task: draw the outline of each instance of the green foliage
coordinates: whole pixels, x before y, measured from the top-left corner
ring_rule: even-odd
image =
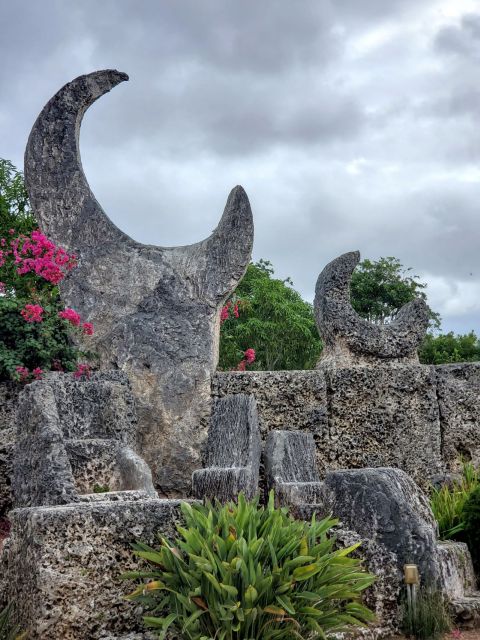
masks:
[[[464,530],[464,536],[470,550],[476,575],[480,578],[480,481],[475,488],[470,493],[464,504],[463,510]]]
[[[284,281],[273,277],[273,269],[270,262],[262,260],[250,266],[231,299],[232,304],[239,303],[239,318],[231,317],[222,324],[221,331],[219,368],[225,370],[235,368],[243,357],[244,351],[250,348],[256,349],[256,362],[248,368],[260,370],[274,370],[309,369],[314,367],[322,348],[315,322],[312,305],[304,301],[298,292],[293,289],[289,279]]]
[[[108,485],[101,485],[96,483],[93,487],[93,493],[106,493],[110,491],[110,489]]]
[[[18,171],[10,161],[4,159],[0,159],[0,237],[6,237],[9,231],[12,227],[21,233],[29,233],[37,226],[29,205],[28,196],[26,192],[22,173]]]
[[[36,229],[36,224],[30,209],[22,174],[8,161],[0,159],[0,374],[0,380],[11,379],[28,381],[51,369],[74,371],[79,358],[92,357],[92,354],[81,352],[71,339],[75,333],[82,334],[82,330],[58,315],[63,309],[56,284],[75,263],[74,257],[67,256],[66,252],[50,243],[53,252],[49,259],[47,246],[33,240],[32,231]],[[32,305],[41,309],[43,315],[36,321],[29,321],[24,317],[26,305]],[[19,269],[26,261],[34,262],[33,257],[43,261],[44,272],[31,268]],[[59,276],[49,270],[52,266],[63,272]],[[53,262],[59,258],[59,252],[63,252],[60,258],[69,262]],[[33,246],[38,253],[32,254]]]
[[[70,338],[70,333],[67,321],[58,317],[58,312],[63,308],[55,297],[46,305],[44,301],[45,319],[40,323],[27,323],[20,314],[25,304],[25,299],[5,296],[0,298],[0,380],[13,379],[18,379],[17,367],[26,367],[31,371],[37,368],[49,371],[56,362],[61,363],[62,370],[75,371],[79,352],[78,348],[74,346]]]
[[[446,484],[439,488],[432,489],[430,502],[433,513],[439,525],[439,535],[441,539],[458,538],[460,533],[466,529],[465,514],[465,506],[473,492],[477,490],[480,486],[480,474],[470,462],[464,462],[462,466],[462,475],[460,479],[450,484]]]
[[[480,341],[473,331],[467,334],[455,336],[453,332],[437,335],[427,334],[427,335],[419,351],[420,361],[424,364],[438,364],[458,362],[473,362],[480,361]]]
[[[351,282],[351,295],[352,305],[359,315],[376,324],[384,324],[393,320],[401,307],[416,298],[426,299],[425,289],[427,285],[419,281],[418,276],[410,275],[411,269],[405,268],[396,257],[381,257],[378,261],[364,260],[359,264],[352,275]],[[430,314],[432,325],[436,327],[440,326],[440,315],[431,310]]]
[[[452,627],[452,622],[447,607],[446,603],[441,592],[435,591],[427,587],[421,587],[418,591],[415,606],[410,605],[405,598],[403,609],[402,629],[407,636],[420,640],[440,640]]]
[[[20,640],[26,636],[20,633],[18,627],[14,627],[10,621],[11,607],[7,607],[0,611],[0,640]]]
[[[309,523],[292,519],[285,509],[275,509],[272,493],[266,507],[260,507],[257,499],[247,502],[241,494],[237,503],[216,506],[183,503],[182,510],[187,525],[177,527],[180,536],[173,544],[160,536],[160,548],[156,550],[144,544],[135,545],[136,555],[152,565],[149,571],[127,573],[126,578],[148,578],[153,580],[142,585],[127,598],[140,601],[147,613],[145,624],[159,631],[159,637],[164,638],[169,626],[189,640],[263,640],[305,638],[320,638],[351,625],[361,625],[373,619],[373,613],[361,603],[362,591],[372,584],[374,578],[362,570],[360,561],[349,556],[358,545],[342,550],[334,550],[334,538],[328,536],[335,520],[326,519]]]

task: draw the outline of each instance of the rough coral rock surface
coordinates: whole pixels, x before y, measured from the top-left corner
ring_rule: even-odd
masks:
[[[4,382],[0,384],[0,518],[4,517],[10,509],[12,505],[12,499],[11,480],[13,472],[13,456],[15,437],[15,413],[19,395],[23,387],[17,383],[11,382]]]
[[[137,540],[154,544],[158,531],[169,537],[175,536],[175,523],[180,520],[179,501],[145,500],[99,501],[56,507],[42,507],[16,510],[12,512],[13,532],[4,551],[4,568],[6,565],[8,598],[16,604],[18,621],[33,640],[95,640],[107,637],[120,637],[124,634],[142,632],[141,609],[134,603],[125,601],[122,596],[134,590],[135,586],[132,581],[124,581],[119,577],[123,572],[138,569],[141,562],[134,558],[130,545]]]
[[[443,457],[449,470],[458,470],[461,458],[472,461],[476,466],[480,466],[480,363],[462,363],[436,366],[438,396],[442,434]]]
[[[136,443],[136,421],[133,397],[126,376],[121,372],[96,373],[90,380],[76,380],[70,374],[50,373],[41,380],[27,385],[19,397],[16,415],[16,435],[14,461],[13,486],[16,506],[47,506],[78,501],[80,494],[93,492],[96,485],[107,490],[143,490],[156,496],[149,467],[131,448]]]
[[[253,497],[258,490],[261,449],[261,440],[256,403],[253,395],[239,394],[231,394],[215,401],[210,423],[204,456],[205,468],[196,470],[192,477],[192,486],[195,497],[202,498],[216,498],[221,501],[234,500],[241,491],[249,498]]]
[[[83,114],[93,102],[129,77],[112,69],[81,76],[66,85],[48,102],[35,123],[28,141],[25,158],[25,179],[33,211],[41,228],[53,241],[79,256],[79,264],[60,285],[63,300],[96,326],[92,341],[105,369],[117,368],[128,373],[138,404],[140,451],[153,471],[156,484],[166,494],[186,494],[190,489],[192,471],[200,466],[200,452],[207,431],[202,427],[210,405],[210,383],[218,358],[219,318],[221,307],[243,275],[249,262],[253,241],[253,221],[248,199],[242,187],[233,188],[228,198],[222,219],[214,232],[204,241],[188,246],[165,248],[138,243],[119,230],[107,217],[91,192],[81,166],[78,142]]]
[[[212,381],[212,396],[215,398],[237,393],[252,394],[255,398],[257,405],[260,429],[263,437],[270,431],[276,429],[301,430],[308,431],[321,438],[325,435],[327,426],[327,408],[326,385],[324,375],[315,371],[258,371],[253,372],[217,372]]]
[[[231,393],[252,393],[257,403],[260,427],[263,438],[272,430],[297,430],[311,433],[315,440],[317,466],[322,478],[329,469],[392,466],[402,468],[424,487],[429,483],[429,479],[442,471],[440,416],[437,395],[435,368],[417,364],[384,363],[375,367],[367,366],[333,367],[326,365],[316,371],[218,372],[212,382],[212,397],[221,397]]]
[[[387,468],[347,470],[329,472],[324,481],[329,510],[337,516],[346,528],[356,531],[360,536],[375,540],[397,555],[400,566],[406,563],[418,563],[420,573],[425,581],[434,584],[440,583],[440,571],[436,546],[438,527],[430,507],[428,498],[406,473],[399,469]]]
[[[400,468],[409,473],[416,482],[426,488],[433,476],[441,471],[443,467],[441,446],[442,442],[435,372],[433,368],[423,365],[389,363],[375,366],[333,367],[325,367],[328,402],[328,435],[324,443],[317,441],[317,446],[322,453],[319,458],[320,470],[335,469],[390,466]]]
[[[354,531],[338,527],[334,533],[339,547],[348,547],[355,544],[360,544],[359,548],[352,555],[362,559],[366,570],[376,576],[375,582],[366,591],[363,598],[365,603],[376,615],[376,620],[370,627],[347,635],[351,637],[368,639],[379,638],[390,638],[398,631],[399,621],[399,597],[403,581],[403,576],[396,554],[379,541],[368,537],[363,537]]]

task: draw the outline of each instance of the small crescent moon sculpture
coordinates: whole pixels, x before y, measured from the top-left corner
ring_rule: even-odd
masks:
[[[331,361],[344,365],[355,363],[384,360],[404,360],[418,362],[417,349],[424,337],[429,323],[429,310],[424,300],[416,299],[402,307],[392,323],[384,325],[374,325],[358,315],[351,305],[350,296],[350,281],[352,274],[360,259],[360,253],[356,251],[344,254],[330,262],[322,271],[317,281],[315,294],[314,309],[319,332],[324,342],[324,350],[319,364]]]
[[[136,396],[139,416],[139,450],[152,468],[157,487],[166,495],[185,495],[189,493],[192,471],[201,465],[201,444],[205,438],[210,399],[210,381],[218,358],[219,318],[221,306],[244,274],[250,260],[253,241],[253,220],[248,198],[242,187],[237,186],[230,193],[220,223],[210,237],[196,244],[170,248],[144,245],[131,239],[111,222],[91,192],[82,168],[79,149],[79,134],[84,113],[97,99],[128,78],[127,74],[114,70],[103,70],[76,78],[57,92],[42,110],[32,129],[25,153],[25,179],[33,210],[41,228],[53,241],[78,255],[79,264],[61,284],[62,300],[95,325],[94,347],[100,356],[103,368],[124,370],[128,373]]]

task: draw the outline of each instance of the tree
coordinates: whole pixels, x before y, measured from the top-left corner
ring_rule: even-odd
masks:
[[[381,257],[378,261],[364,260],[358,265],[351,278],[351,295],[352,305],[359,315],[376,324],[385,324],[394,320],[397,313],[402,306],[416,298],[428,299],[425,292],[427,285],[421,282],[416,275],[411,275],[411,268],[405,268],[396,257]],[[430,310],[431,326],[439,329],[441,320],[439,314]]]
[[[261,260],[259,262],[250,264],[245,275],[227,304],[227,314],[224,310],[221,334],[219,368],[224,369],[234,369],[247,349],[254,348],[257,358],[250,368],[259,370],[306,369],[314,367],[321,351],[322,346],[315,323],[312,305],[302,299],[299,293],[292,288],[291,279],[281,280],[273,277],[274,269],[269,261]]]
[[[428,333],[419,351],[420,361],[425,364],[438,364],[458,362],[473,362],[480,361],[480,342],[474,331],[463,335],[456,335],[452,332],[445,334],[435,335]]]
[[[0,159],[0,237],[7,237],[10,229],[14,229],[19,233],[27,234],[36,228],[36,222],[31,211],[22,173],[18,171],[10,161],[4,159]]]

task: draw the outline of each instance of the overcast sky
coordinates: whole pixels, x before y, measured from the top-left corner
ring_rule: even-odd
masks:
[[[42,106],[63,84],[81,74],[104,68],[117,68],[131,77],[94,105],[85,116],[81,140],[83,165],[92,189],[109,216],[123,230],[139,241],[167,246],[195,242],[209,235],[221,216],[228,192],[236,184],[242,184],[250,197],[255,223],[254,259],[271,259],[279,277],[291,276],[296,287],[311,301],[317,276],[328,261],[347,251],[359,249],[363,257],[395,256],[428,282],[429,303],[443,316],[443,330],[480,332],[480,0],[14,0],[0,0],[0,155],[21,167],[27,135]]]

